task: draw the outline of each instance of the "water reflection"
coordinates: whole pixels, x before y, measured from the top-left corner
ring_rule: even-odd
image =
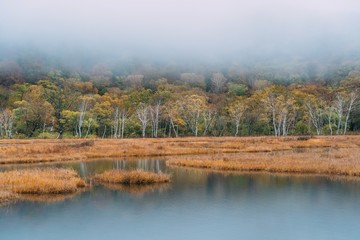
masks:
[[[38,202],[45,203],[51,203],[60,202],[74,198],[78,193],[75,193],[71,194],[47,194],[43,195],[33,194],[20,194],[17,200],[24,201]]]
[[[39,202],[19,202],[5,208],[0,208],[0,239],[118,239],[184,239],[296,239],[357,239],[358,235],[360,211],[358,207],[360,198],[360,181],[350,181],[332,180],[326,177],[314,176],[294,176],[263,174],[249,174],[221,173],[181,168],[168,168],[160,158],[147,161],[142,160],[128,161],[99,161],[61,164],[57,166],[72,167],[85,177],[110,169],[133,169],[140,168],[150,171],[160,171],[172,174],[172,183],[155,188],[129,188],[122,186],[95,187],[63,201],[47,204]]]
[[[157,172],[162,172],[166,171],[166,165],[164,160],[157,159],[153,159],[147,160],[141,159],[143,160],[108,160],[94,161],[78,162],[70,163],[56,164],[56,167],[63,167],[72,168],[78,171],[81,177],[86,178],[90,177],[98,173],[101,173],[107,170],[114,169],[133,170],[137,169],[141,169],[147,171]]]
[[[101,185],[110,190],[121,191],[127,193],[135,197],[144,197],[146,193],[151,193],[156,191],[163,192],[168,190],[171,186],[170,184],[166,183],[162,184],[158,184],[142,185],[133,185],[113,184],[103,184]]]

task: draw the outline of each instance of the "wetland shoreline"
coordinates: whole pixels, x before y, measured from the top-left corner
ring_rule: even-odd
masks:
[[[30,166],[45,162],[56,163],[102,159],[162,157],[166,158],[168,166],[188,167],[202,169],[226,171],[255,172],[321,174],[326,175],[360,177],[360,136],[353,136],[327,136],[305,137],[301,136],[281,137],[200,137],[145,139],[78,139],[48,140],[41,139],[21,140],[0,140],[0,164]]]

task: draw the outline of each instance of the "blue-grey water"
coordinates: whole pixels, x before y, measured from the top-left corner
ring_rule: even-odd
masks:
[[[61,201],[53,202],[43,202],[23,201],[0,208],[0,240],[53,239],[98,239],[152,239],[156,240],[167,239],[214,239],[301,240],[360,239],[360,183],[355,181],[331,180],[325,177],[305,176],[287,176],[263,174],[224,174],[205,171],[166,167],[165,162],[158,160],[146,161],[99,161],[79,163],[69,163],[64,166],[75,168],[84,178],[111,168],[143,168],[148,170],[166,172],[172,175],[171,184],[154,187],[129,189],[125,188],[109,188],[98,186]]]

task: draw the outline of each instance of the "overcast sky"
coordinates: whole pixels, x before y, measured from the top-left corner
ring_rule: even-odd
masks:
[[[142,53],[152,55],[183,55],[199,57],[221,56],[243,54],[255,54],[259,55],[284,54],[294,55],[307,53],[326,52],[340,53],[344,51],[358,51],[360,47],[360,0],[210,0],[92,0],[0,0],[0,44],[10,44],[14,46],[31,45],[44,50],[55,50],[62,51],[62,48],[81,48],[94,51],[102,51],[134,55]]]

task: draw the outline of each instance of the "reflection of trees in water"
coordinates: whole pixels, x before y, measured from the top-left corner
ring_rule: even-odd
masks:
[[[147,160],[126,160],[105,160],[89,161],[74,163],[61,164],[57,167],[61,166],[70,167],[78,171],[79,175],[84,178],[91,177],[97,173],[101,173],[107,170],[116,169],[129,170],[138,169],[142,169],[146,171],[151,171],[156,173],[165,171],[165,165],[164,160],[155,159]]]
[[[87,171],[88,173],[87,166],[85,163],[81,162],[79,168],[79,175],[82,176],[86,176]]]
[[[308,176],[286,175],[259,174],[243,175],[237,174],[239,175],[232,175],[214,180],[213,176],[209,177],[207,181],[221,183],[224,195],[231,193],[237,192],[240,194],[262,193],[266,192],[271,193],[282,191],[287,192],[307,192],[314,197],[319,197],[323,196],[325,192],[335,191],[344,195],[353,194],[360,196],[360,180],[352,181],[348,178],[336,178],[336,179],[323,176]]]
[[[150,171],[155,172],[157,173],[162,171],[163,167],[161,167],[161,164],[162,160],[116,160],[118,161],[113,161],[113,169],[121,169],[125,170],[132,169],[142,169],[146,171]]]
[[[187,196],[193,194],[194,189],[199,193],[203,193],[204,198],[226,199],[232,196],[243,198],[247,198],[256,195],[264,197],[281,193],[301,194],[310,195],[314,198],[319,199],[334,191],[344,196],[354,195],[360,198],[360,178],[337,177],[333,177],[313,175],[276,174],[262,173],[248,173],[216,171],[201,169],[171,167],[173,179],[177,179],[173,183],[180,186],[176,188],[180,195]],[[193,188],[195,185],[200,187]],[[204,187],[200,188],[202,184]]]

